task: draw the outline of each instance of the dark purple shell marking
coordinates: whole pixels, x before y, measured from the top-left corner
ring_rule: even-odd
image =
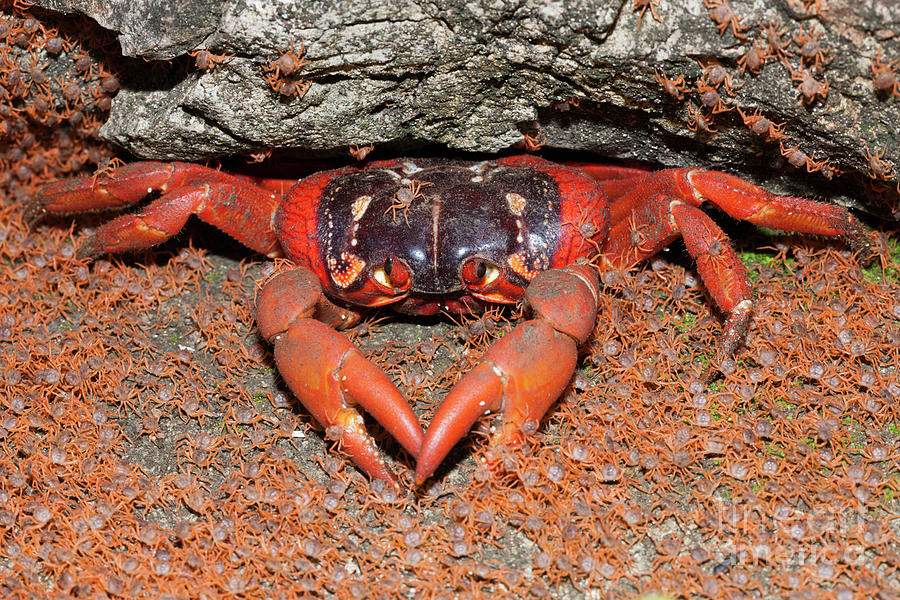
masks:
[[[503,166],[489,161],[479,162],[424,159],[403,161],[399,167],[363,170],[337,176],[324,189],[318,208],[318,234],[325,262],[333,274],[352,270],[351,262],[365,261],[364,270],[383,264],[386,258],[393,255],[405,261],[412,274],[412,293],[422,295],[448,295],[463,290],[458,269],[467,258],[475,256],[487,259],[503,268],[508,281],[524,287],[528,281],[521,271],[538,271],[548,268],[560,236],[560,198],[556,182],[549,175],[530,169]],[[398,191],[409,187],[411,182],[420,184],[419,193],[408,206],[408,210],[391,208]],[[355,277],[351,282],[340,282],[333,278],[333,284],[351,293],[363,284],[362,277]],[[521,258],[519,269],[512,268],[509,258],[518,254]]]

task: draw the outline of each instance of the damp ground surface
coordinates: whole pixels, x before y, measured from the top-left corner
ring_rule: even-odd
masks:
[[[399,489],[368,481],[334,448],[278,378],[269,347],[255,334],[252,305],[257,281],[273,268],[261,258],[218,254],[204,242],[222,240],[197,226],[158,252],[86,262],[72,258],[81,237],[56,224],[25,229],[18,205],[3,206],[1,369],[2,572],[7,590],[76,594],[275,597],[303,591],[346,598],[451,595],[527,597],[633,597],[643,592],[717,596],[728,593],[759,597],[826,590],[839,599],[861,589],[889,597],[897,591],[898,377],[900,298],[895,262],[877,262],[864,270],[847,252],[801,239],[755,237],[743,256],[757,289],[757,306],[745,346],[708,387],[698,382],[723,328],[695,274],[666,256],[624,277],[607,277],[595,334],[584,349],[574,382],[524,447],[509,452],[492,471],[483,466],[486,436],[475,431],[452,455],[429,485],[413,490],[410,458],[371,426],[403,482]],[[509,312],[468,320],[396,318],[384,311],[353,337],[407,394],[424,423],[450,385],[509,324]],[[883,238],[896,255],[897,239]]]

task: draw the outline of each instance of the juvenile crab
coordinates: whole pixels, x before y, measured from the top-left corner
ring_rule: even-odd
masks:
[[[707,199],[735,218],[770,228],[841,237],[855,250],[868,250],[870,239],[860,223],[843,208],[795,197],[776,196],[737,177],[719,172],[687,168],[660,171],[588,164],[555,164],[529,155],[477,162],[435,159],[395,159],[321,172],[290,182],[233,175],[190,163],[139,162],[119,168],[113,175],[49,183],[40,190],[31,209],[32,215],[123,207],[138,202],[154,189],[162,194],[136,214],[125,214],[103,225],[78,250],[81,258],[149,247],[176,235],[192,214],[228,233],[247,247],[271,257],[285,255],[297,268],[279,272],[263,284],[256,301],[259,333],[274,344],[278,372],[318,423],[339,440],[339,446],[368,476],[396,482],[395,473],[384,463],[355,406],[363,407],[416,459],[415,482],[424,483],[480,416],[496,410],[503,418],[490,443],[516,444],[525,429],[533,429],[573,376],[579,345],[585,343],[595,324],[599,290],[597,269],[627,268],[656,253],[681,236],[716,304],[727,316],[721,351],[730,355],[741,342],[751,314],[752,296],[748,276],[724,233],[699,207]],[[523,298],[533,315],[499,340],[448,394],[425,431],[393,382],[338,331],[355,324],[364,308],[389,305],[402,312],[421,315],[478,310],[491,303],[514,303]],[[404,206],[401,220],[390,215],[399,193],[415,184],[417,192]]]

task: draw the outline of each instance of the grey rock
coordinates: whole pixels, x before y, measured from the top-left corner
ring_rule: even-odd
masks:
[[[681,101],[669,97],[655,80],[657,69],[671,77],[682,74],[694,91],[704,63],[720,62],[734,78],[734,96],[722,92],[730,107],[737,105],[784,125],[785,143],[844,172],[868,173],[866,149],[885,148],[885,159],[900,164],[900,98],[873,92],[871,65],[880,45],[885,59],[899,58],[900,4],[830,0],[822,16],[804,10],[801,1],[734,0],[730,5],[746,29],[746,40],[727,30],[721,35],[702,0],[661,0],[655,9],[659,22],[647,10],[640,26],[631,0],[512,1],[498,0],[423,2],[392,0],[174,2],[170,0],[65,2],[41,0],[43,7],[84,12],[119,34],[124,54],[155,59],[175,58],[200,48],[231,57],[205,72],[184,57],[157,83],[150,70],[128,74],[101,134],[139,157],[194,159],[283,148],[303,155],[344,154],[349,146],[373,143],[388,154],[415,151],[435,144],[453,151],[496,153],[522,141],[524,134],[540,132],[547,147],[584,151],[613,158],[643,160],[663,165],[703,164],[743,174],[761,166],[788,171],[777,144],[752,134],[734,110],[711,116],[714,133],[692,132],[690,110],[701,105],[696,90]],[[758,76],[740,72],[737,62],[755,41],[765,44],[761,23],[778,19],[788,33],[791,68],[800,70],[799,44],[789,38],[812,26],[831,61],[813,76],[830,84],[827,99],[804,104],[786,66],[771,58]],[[266,80],[268,66],[293,45],[307,63],[297,75],[311,85],[303,96],[281,96]]]

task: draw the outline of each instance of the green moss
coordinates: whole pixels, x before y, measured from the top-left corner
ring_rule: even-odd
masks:
[[[757,265],[762,266],[766,266],[775,269],[778,274],[782,275],[786,275],[793,271],[797,263],[795,259],[787,257],[782,260],[778,256],[770,251],[760,250],[745,250],[738,253],[747,271],[751,283],[756,283],[759,278],[759,269],[755,268]]]
[[[781,444],[776,442],[771,442],[773,443],[768,444],[765,451],[769,454],[783,458],[787,455]]]
[[[225,273],[224,269],[217,269],[204,273],[204,278],[210,283],[217,283],[225,279]]]
[[[698,315],[693,313],[685,313],[682,317],[680,322],[676,324],[676,329],[680,332],[686,332],[693,328],[696,323],[698,319]]]
[[[796,409],[796,405],[782,398],[775,401],[785,412],[787,418],[792,419],[794,418],[795,411]]]

